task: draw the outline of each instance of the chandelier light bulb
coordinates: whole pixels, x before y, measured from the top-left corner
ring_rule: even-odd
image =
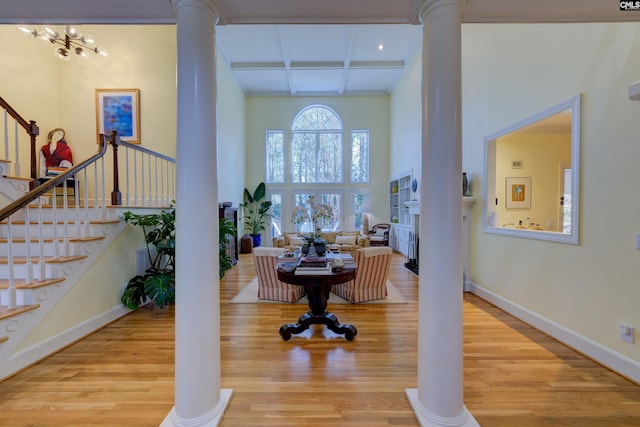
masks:
[[[65,28],[65,32],[70,38],[75,39],[79,37],[81,37],[77,28],[71,25],[67,25]]]
[[[95,47],[95,40],[92,35],[88,34],[84,33],[86,34],[82,34],[79,38],[79,41],[83,43],[87,47],[91,48]]]
[[[25,26],[17,26],[19,30],[36,38],[40,38],[49,42],[55,46],[54,53],[61,60],[68,61],[73,53],[84,58],[88,57],[91,53],[101,56],[108,56],[107,50],[101,47],[96,46],[95,40],[93,36],[89,34],[81,34],[77,27],[70,25],[66,25],[63,33],[59,32],[55,26],[46,25],[41,28],[41,30],[35,29]]]
[[[65,62],[69,60],[70,58],[70,52],[66,49],[62,47],[55,49],[55,51],[56,57]]]
[[[87,58],[88,56],[86,50],[80,47],[76,47],[75,49],[75,53],[80,56],[84,58]]]
[[[24,32],[33,36],[33,37],[37,37],[38,35],[38,34],[37,30],[28,28],[27,27],[19,26],[18,29]]]
[[[56,39],[59,37],[59,33],[55,27],[45,26],[43,28],[43,32],[45,36],[46,37],[50,39]]]

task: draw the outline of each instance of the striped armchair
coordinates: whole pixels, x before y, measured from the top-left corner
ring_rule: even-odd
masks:
[[[370,247],[357,250],[354,256],[354,260],[357,266],[356,278],[349,282],[333,286],[332,292],[352,303],[356,303],[386,298],[387,294],[386,284],[389,272],[393,250],[389,247]]]
[[[253,248],[253,257],[258,283],[258,299],[271,300],[294,303],[300,299],[305,293],[303,287],[284,283],[277,279],[276,267],[278,256],[284,252],[284,248],[262,247]]]

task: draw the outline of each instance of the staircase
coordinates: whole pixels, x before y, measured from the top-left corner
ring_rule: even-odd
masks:
[[[11,175],[21,169],[8,159],[0,160],[0,199],[4,198],[6,206],[0,210],[0,379],[4,378],[125,314],[128,310],[119,303],[123,283],[135,274],[135,246],[131,246],[140,230],[129,228],[121,217],[125,210],[144,211],[167,208],[175,197],[175,160],[144,148],[121,142],[115,132],[108,136],[102,135],[99,150],[95,155],[45,183],[36,187],[33,178]],[[120,191],[119,164],[125,164],[125,191]],[[5,109],[4,125],[7,136],[8,115],[15,116],[15,111]],[[110,299],[104,308],[99,308],[103,298]],[[59,186],[66,182],[73,182],[73,187]],[[32,120],[29,130],[38,129]],[[113,189],[107,198],[107,184]],[[26,120],[16,119],[15,127]],[[7,104],[0,97],[0,107]],[[114,166],[106,169],[105,162]],[[109,144],[114,150],[107,151]]]

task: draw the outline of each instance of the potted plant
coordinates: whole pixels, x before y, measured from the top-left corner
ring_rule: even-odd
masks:
[[[303,236],[306,242],[302,247],[302,252],[306,254],[311,244],[315,246],[316,251],[319,255],[323,255],[326,250],[326,240],[322,239],[322,224],[333,219],[333,208],[327,204],[317,204],[314,196],[309,196],[305,206],[295,206],[293,210],[291,221],[296,225],[304,227],[305,225],[309,227],[311,231],[307,234]]]
[[[121,298],[121,302],[130,309],[136,309],[149,300],[153,300],[155,304],[161,307],[175,302],[175,210],[172,205],[171,209],[157,214],[139,215],[128,211],[124,213],[124,218],[127,223],[142,227],[148,256],[151,267],[147,269],[143,275],[137,275],[130,279]],[[226,245],[236,232],[233,222],[226,218],[221,218],[219,222],[219,279],[223,277],[226,271],[232,268],[231,260],[225,249]]]
[[[266,193],[266,187],[264,182],[261,182],[252,194],[246,187],[244,190],[244,203],[239,205],[243,211],[243,222],[245,230],[251,235],[253,242],[253,247],[259,247],[261,243],[261,233],[266,227],[267,219],[271,217],[270,210],[272,202],[264,200]]]
[[[122,303],[130,309],[137,309],[148,300],[153,300],[160,308],[175,301],[175,210],[172,205],[171,210],[164,210],[158,214],[139,215],[128,211],[124,213],[124,218],[127,223],[134,225],[141,226],[144,235],[147,252],[151,266],[146,270],[144,275],[137,275],[129,281],[121,298]]]

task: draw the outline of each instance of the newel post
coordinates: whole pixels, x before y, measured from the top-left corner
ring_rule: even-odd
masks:
[[[30,190],[33,190],[37,181],[37,164],[36,158],[37,154],[36,145],[36,139],[39,134],[39,127],[37,126],[35,121],[31,120],[30,123],[29,133],[31,146],[30,147],[30,175],[31,179],[30,186]]]
[[[121,197],[121,193],[119,189],[119,179],[118,156],[118,145],[120,145],[120,139],[117,134],[117,131],[112,131],[112,132],[109,138],[109,141],[112,146],[113,150],[113,190],[111,193],[111,204],[118,206],[122,204]]]

